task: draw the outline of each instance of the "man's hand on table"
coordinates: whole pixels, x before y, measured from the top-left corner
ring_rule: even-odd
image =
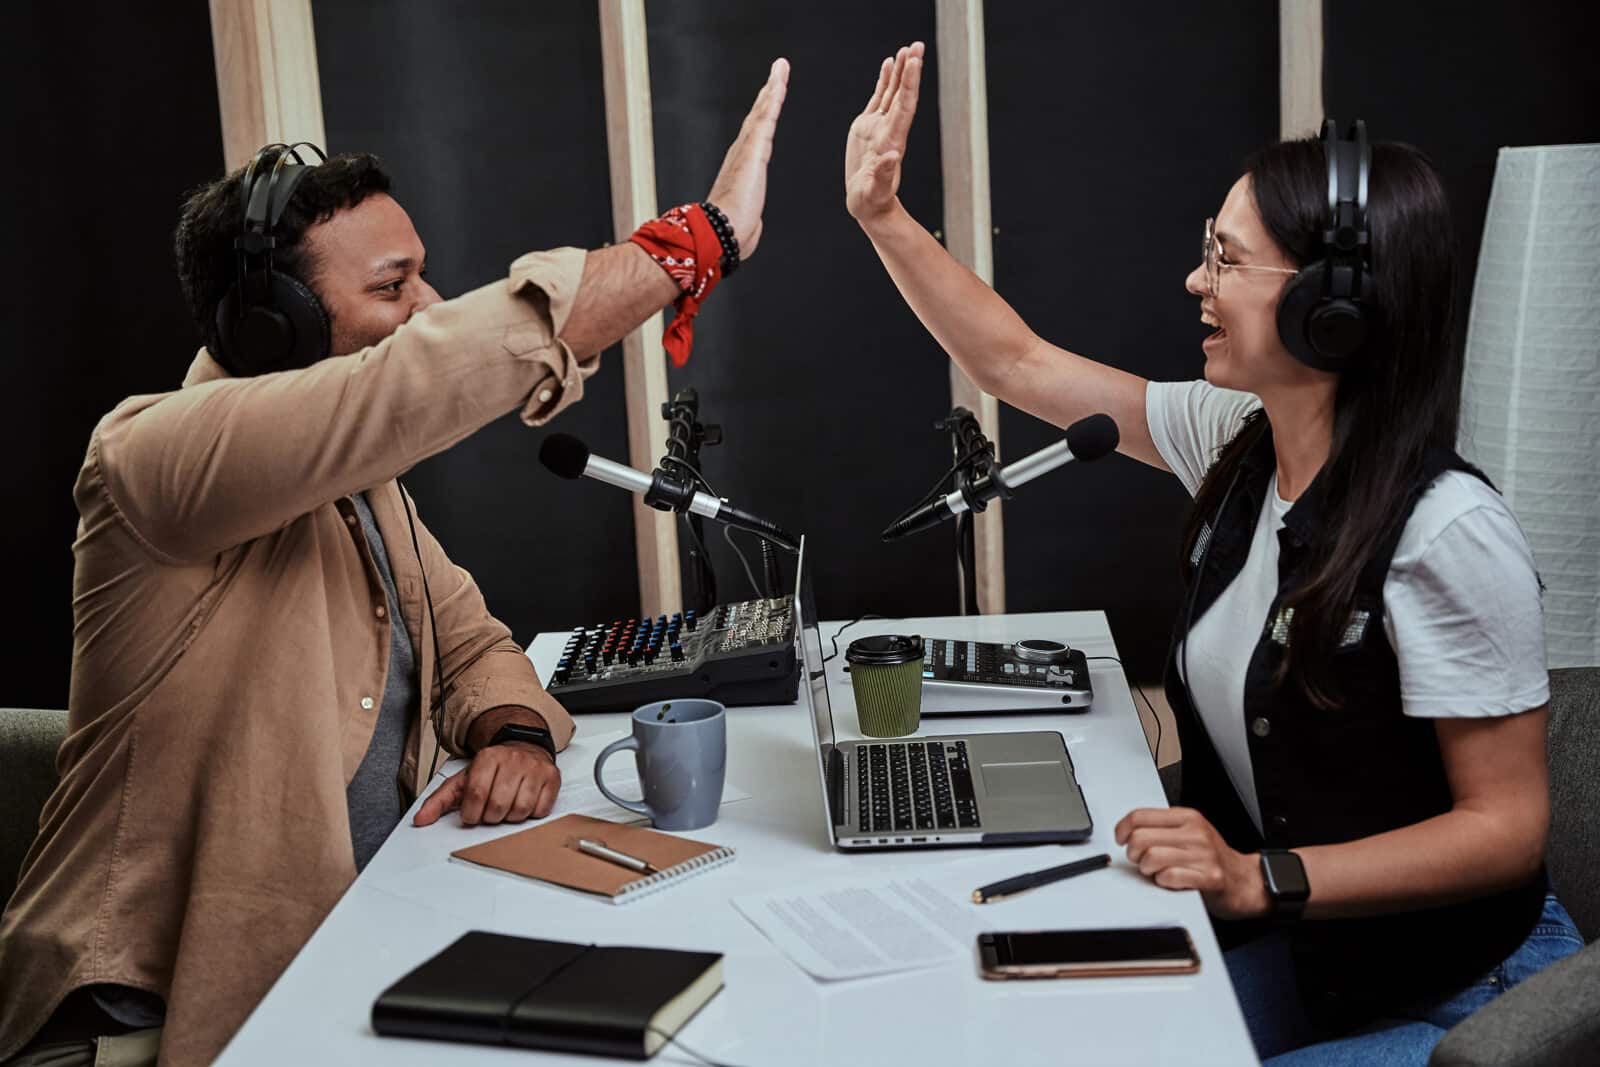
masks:
[[[478,748],[468,767],[449,778],[425,800],[414,819],[414,826],[428,826],[452,810],[459,809],[462,826],[516,822],[547,816],[555,804],[561,785],[561,774],[549,752],[532,742],[510,741]],[[522,708],[486,711],[473,726],[470,740],[486,740],[506,722],[519,722],[543,728],[546,724],[537,714]]]

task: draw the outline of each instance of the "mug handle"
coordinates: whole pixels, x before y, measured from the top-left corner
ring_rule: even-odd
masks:
[[[604,784],[602,770],[605,762],[612,754],[625,750],[633,750],[636,754],[640,746],[637,737],[630,735],[608,745],[596,758],[594,766],[594,777],[597,787],[607,799],[625,809],[654,819],[654,813],[644,801],[631,801],[618,796]]]

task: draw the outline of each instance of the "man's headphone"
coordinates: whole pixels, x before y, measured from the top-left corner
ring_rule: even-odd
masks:
[[[300,180],[312,169],[298,153],[301,146],[313,151],[321,162],[327,158],[321,148],[308,142],[270,144],[260,149],[245,170],[239,187],[244,216],[241,231],[233,243],[237,254],[237,279],[216,308],[214,358],[236,376],[247,376],[307,366],[329,355],[331,340],[329,316],[312,290],[297,279],[273,269],[273,250],[277,242],[276,228]],[[277,155],[268,173],[262,168],[275,151]]]
[[[1330,119],[1324,123],[1322,139],[1328,172],[1329,223],[1322,236],[1322,257],[1303,266],[1284,288],[1277,311],[1277,330],[1288,351],[1304,364],[1325,371],[1344,371],[1356,362],[1373,331],[1374,312],[1371,305],[1370,237],[1367,218],[1370,153],[1365,123],[1356,119],[1345,138],[1338,138],[1336,123]]]

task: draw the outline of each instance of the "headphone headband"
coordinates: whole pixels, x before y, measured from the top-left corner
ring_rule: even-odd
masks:
[[[256,152],[240,178],[241,225],[233,244],[237,255],[237,280],[220,303],[216,311],[213,355],[234,374],[244,376],[311,365],[328,354],[331,341],[328,316],[313,292],[295,278],[275,271],[272,252],[277,242],[276,229],[300,181],[327,157],[321,148],[309,142],[268,144]],[[316,154],[316,163],[307,163],[302,147]],[[261,171],[270,158],[272,164],[269,174]]]
[[[1321,257],[1305,265],[1285,288],[1279,303],[1277,319],[1279,334],[1289,352],[1302,362],[1320,370],[1343,371],[1362,354],[1370,335],[1371,244],[1367,213],[1371,158],[1365,122],[1356,119],[1344,137],[1339,136],[1337,124],[1330,118],[1323,123],[1321,139],[1327,175],[1327,220],[1321,232]]]

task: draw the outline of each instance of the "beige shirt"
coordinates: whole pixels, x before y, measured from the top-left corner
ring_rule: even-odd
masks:
[[[583,272],[583,250],[527,254],[511,266],[510,278],[426,309],[375,347],[289,372],[233,380],[202,350],[178,392],[129,398],[94,430],[74,493],[81,518],[74,550],[74,640],[69,732],[57,756],[60,775],[0,926],[0,1061],[28,1041],[69,991],[89,983],[116,983],[151,991],[168,1003],[160,1063],[193,1064],[211,1061],[355,878],[345,790],[372,738],[385,685],[390,637],[384,587],[349,497],[365,489],[385,543],[422,680],[434,694],[434,643],[396,476],[511,410],[537,425],[578,399],[598,359],[579,362],[559,337]],[[562,747],[575,729],[468,576],[418,521],[416,531],[437,623],[443,675],[442,744],[461,755],[473,719],[493,706],[522,704],[542,714]],[[400,777],[409,792],[421,790],[437,742],[418,720],[412,726]]]

